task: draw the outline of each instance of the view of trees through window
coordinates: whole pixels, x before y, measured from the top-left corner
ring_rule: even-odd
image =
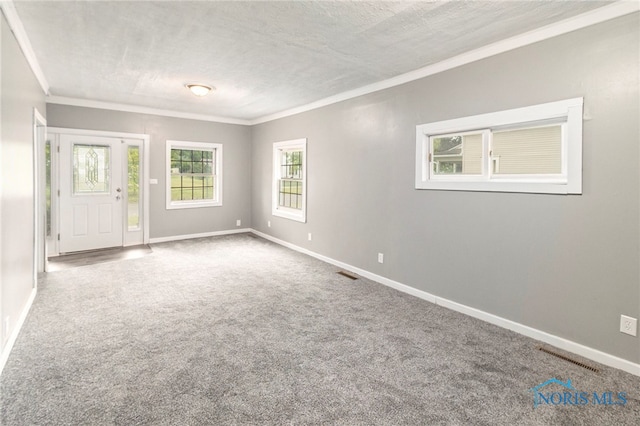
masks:
[[[171,201],[198,200],[213,200],[215,195],[214,192],[214,160],[215,150],[198,150],[182,148],[171,149]]]
[[[140,192],[140,183],[139,179],[140,167],[140,150],[138,146],[129,146],[128,151],[128,225],[129,229],[137,229],[140,225],[140,202],[139,198]]]

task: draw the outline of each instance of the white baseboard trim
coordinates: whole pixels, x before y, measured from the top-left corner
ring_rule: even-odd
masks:
[[[37,288],[33,288],[26,304],[18,319],[17,323],[12,332],[0,356],[0,376],[8,360],[10,353],[24,323],[30,310],[37,293]]]
[[[166,237],[150,238],[149,242],[150,244],[166,242],[198,238],[227,235],[242,233],[248,233],[253,231],[249,228],[243,228],[241,229],[237,229],[220,231],[216,231],[203,233],[191,234],[179,235]]]
[[[436,296],[430,294],[398,282],[378,275],[365,270],[331,258],[327,257],[306,249],[276,238],[253,229],[249,231],[263,238],[296,251],[306,254],[310,256],[339,267],[359,275],[398,290],[426,300],[432,303],[436,303]]]
[[[540,341],[561,349],[614,368],[622,370],[640,377],[640,364],[635,363],[598,350],[501,317],[493,314],[446,299],[417,289],[345,263],[314,252],[252,229],[252,233],[275,243],[334,265],[374,281],[430,302],[484,321]]]

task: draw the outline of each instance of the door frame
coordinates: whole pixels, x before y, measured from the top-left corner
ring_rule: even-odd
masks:
[[[59,175],[68,171],[60,170],[60,158],[59,151],[61,135],[71,135],[82,136],[115,138],[125,140],[133,140],[140,143],[142,158],[140,175],[140,185],[142,206],[141,217],[142,243],[147,245],[150,239],[149,232],[149,187],[150,181],[149,177],[150,161],[150,135],[146,134],[142,134],[108,131],[100,131],[80,129],[49,127],[47,130],[52,142],[52,150],[55,142],[55,167],[51,167],[57,171],[55,179],[52,179],[52,193],[59,195]],[[52,213],[55,208],[55,214],[52,214],[52,235],[58,235],[60,228],[60,209],[59,196],[55,196],[56,203],[52,203]],[[123,208],[123,246],[139,244],[141,242],[130,243],[126,237],[127,231],[127,217]],[[59,255],[59,247],[58,238],[53,238],[53,245],[49,251],[49,256],[55,256]],[[123,164],[123,187],[126,187],[126,181],[127,172],[126,161]],[[124,204],[126,207],[128,199],[126,199]]]
[[[34,249],[33,258],[34,259],[33,270],[34,278],[33,287],[37,288],[37,281],[38,273],[47,271],[46,218],[46,168],[45,147],[47,139],[47,122],[43,115],[39,112],[37,108],[33,108],[33,159],[34,165],[33,169],[34,191],[34,241],[33,245]]]

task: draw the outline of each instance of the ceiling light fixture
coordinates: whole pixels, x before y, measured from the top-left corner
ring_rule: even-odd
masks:
[[[215,89],[215,88],[206,85],[200,84],[186,84],[186,87],[195,95],[201,97],[206,95],[211,91]]]

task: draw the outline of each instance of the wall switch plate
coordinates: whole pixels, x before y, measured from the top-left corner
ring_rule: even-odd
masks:
[[[236,222],[236,226],[241,226],[241,221],[239,218]]]
[[[10,317],[6,316],[3,322],[3,333],[5,341],[8,338],[9,332]]]
[[[308,241],[312,241],[312,234],[310,233],[308,233]]]
[[[270,227],[271,227],[271,222],[269,221],[267,221],[267,226]]]
[[[623,315],[621,315],[620,324],[620,332],[634,336],[637,336],[637,319]]]
[[[382,264],[384,261],[384,254],[382,253],[378,253],[378,262]]]

